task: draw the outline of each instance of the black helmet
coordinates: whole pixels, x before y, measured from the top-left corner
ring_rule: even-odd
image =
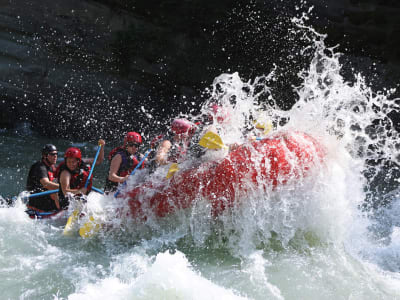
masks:
[[[47,144],[43,147],[42,152],[43,157],[44,155],[48,155],[50,152],[57,151],[57,148],[52,144]]]

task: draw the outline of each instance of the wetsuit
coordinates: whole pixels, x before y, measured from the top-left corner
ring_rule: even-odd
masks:
[[[111,161],[117,154],[121,155],[122,160],[116,175],[120,177],[125,177],[125,176],[130,174],[138,164],[139,160],[137,156],[133,155],[132,155],[127,151],[124,149],[120,147],[118,147],[110,152],[109,159],[111,164]],[[114,182],[108,179],[107,175],[104,191],[107,192],[112,192],[117,190],[119,184],[118,182]]]
[[[29,171],[26,188],[29,192],[33,193],[37,193],[47,191],[40,182],[41,179],[48,178],[50,182],[56,181],[54,177],[55,170],[54,166],[50,166],[46,165],[43,161],[39,161],[32,165]],[[41,196],[30,198],[27,205],[31,208],[42,211],[48,211],[57,210],[54,199],[51,199],[50,195]]]

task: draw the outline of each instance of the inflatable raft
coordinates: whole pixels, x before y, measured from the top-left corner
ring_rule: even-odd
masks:
[[[47,211],[43,211],[31,208],[27,208],[25,211],[31,219],[52,219],[52,220],[66,217],[68,212],[67,210],[61,210]]]
[[[318,168],[324,160],[324,149],[314,138],[304,133],[298,132],[286,133],[277,133],[277,134],[259,141],[249,142],[230,152],[224,159],[217,162],[207,162],[195,168],[179,171],[172,177],[157,185],[149,182],[125,192],[120,196],[129,198],[130,215],[135,218],[145,218],[149,213],[161,218],[177,210],[190,207],[196,199],[202,198],[210,202],[213,216],[218,215],[228,207],[232,207],[234,203],[243,199],[249,189],[256,187],[275,189],[290,182],[309,176],[313,169]]]

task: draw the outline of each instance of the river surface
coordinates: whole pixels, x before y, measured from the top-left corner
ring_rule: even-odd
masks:
[[[91,193],[87,203],[93,212],[101,214],[107,226],[92,238],[83,239],[77,234],[63,236],[65,219],[47,221],[29,219],[20,196],[14,207],[0,206],[0,299],[323,299],[400,299],[400,198],[397,191],[395,165],[398,161],[398,135],[386,115],[399,107],[387,91],[378,93],[365,84],[361,75],[355,73],[352,83],[342,79],[338,54],[324,46],[323,38],[297,20],[299,27],[313,42],[314,59],[301,76],[303,83],[296,90],[299,102],[289,112],[260,105],[257,100],[261,85],[268,95],[268,80],[273,80],[273,71],[267,76],[244,83],[238,73],[222,74],[214,79],[211,99],[217,100],[230,113],[227,123],[219,124],[221,136],[226,143],[246,141],[242,130],[254,114],[274,123],[274,131],[304,131],[316,138],[327,152],[323,163],[310,177],[264,192],[256,189],[245,196],[245,202],[215,219],[211,217],[206,205],[198,205],[160,220],[150,218],[143,224],[110,218],[119,207],[113,205],[113,198]],[[82,141],[50,140],[37,135],[29,129],[29,124],[21,124],[17,129],[0,131],[0,194],[3,198],[16,197],[24,190],[29,166],[39,159],[41,146],[51,142],[59,148],[60,162],[64,150],[71,145],[79,146],[87,157],[95,155],[96,145]],[[94,171],[94,187],[103,188],[108,161]],[[388,198],[391,204],[384,208],[363,204]],[[129,186],[142,184],[144,174],[131,178]]]

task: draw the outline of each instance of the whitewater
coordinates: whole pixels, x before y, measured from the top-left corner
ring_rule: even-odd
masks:
[[[268,84],[275,79],[275,70],[266,70],[266,75],[245,80],[237,73],[222,74],[214,79],[208,91],[210,97],[203,103],[200,115],[180,115],[191,119],[204,118],[210,103],[218,102],[229,114],[228,122],[216,124],[224,143],[244,143],[248,137],[248,129],[255,120],[273,123],[273,131],[303,131],[317,139],[324,147],[326,154],[324,162],[312,175],[275,189],[254,189],[248,192],[245,203],[235,207],[214,219],[207,204],[199,198],[192,208],[160,219],[149,217],[145,222],[113,217],[126,207],[126,199],[116,202],[111,197],[90,193],[86,213],[93,214],[105,224],[104,229],[90,239],[83,239],[78,235],[63,236],[63,220],[46,221],[28,219],[21,196],[14,207],[0,206],[0,299],[304,299],[400,299],[400,191],[395,174],[399,163],[399,135],[388,116],[393,111],[399,111],[399,100],[391,97],[393,90],[376,91],[365,82],[362,74],[354,73],[352,81],[346,81],[341,74],[340,53],[325,46],[324,37],[305,25],[305,16],[292,20],[312,45],[302,50],[314,54],[310,65],[299,74],[302,84],[293,88],[298,98],[296,103],[289,111],[279,110]],[[23,189],[28,168],[37,157],[32,155],[48,140],[23,129],[17,132],[4,130],[0,134],[2,161],[0,168],[0,195],[18,195]],[[130,179],[128,188],[142,183],[146,173],[146,169]],[[155,182],[165,175],[167,168],[161,168],[149,178]],[[100,168],[95,175],[94,185],[105,177],[105,169]],[[206,154],[205,159],[220,159],[224,152]],[[96,145],[81,143],[88,153],[94,153]],[[65,149],[69,142],[61,140],[55,142],[60,149]]]

